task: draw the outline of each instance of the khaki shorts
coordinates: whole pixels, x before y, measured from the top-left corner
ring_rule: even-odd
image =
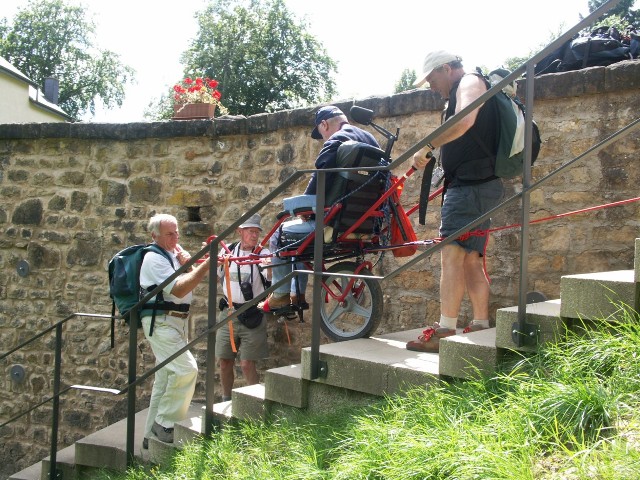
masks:
[[[225,308],[220,314],[220,321],[225,324],[217,330],[215,349],[216,357],[224,359],[235,359],[239,354],[240,360],[248,360],[255,361],[268,358],[267,329],[267,321],[265,317],[259,326],[253,329],[250,329],[241,324],[236,317],[233,321],[233,329],[235,344],[238,352],[234,353],[231,346],[228,321],[226,319],[228,309]]]

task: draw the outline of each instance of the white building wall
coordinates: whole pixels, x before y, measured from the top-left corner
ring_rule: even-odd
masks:
[[[8,75],[5,75],[0,72],[0,124],[16,123],[64,122],[67,119],[54,112],[42,107],[30,100],[30,85]]]

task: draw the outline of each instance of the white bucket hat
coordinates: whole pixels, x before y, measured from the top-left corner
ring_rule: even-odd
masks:
[[[423,67],[423,73],[421,79],[412,85],[417,88],[420,87],[426,83],[426,77],[430,75],[433,70],[445,64],[463,60],[458,56],[443,50],[437,50],[439,51],[434,51],[427,54],[424,60]]]
[[[242,229],[247,228],[257,228],[261,230],[262,232],[262,228],[260,224],[261,220],[261,216],[260,215],[256,213],[249,218],[245,222],[238,226],[238,228]]]

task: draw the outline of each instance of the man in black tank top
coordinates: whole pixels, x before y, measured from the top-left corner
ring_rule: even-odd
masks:
[[[494,98],[467,115],[426,147],[414,155],[414,166],[423,169],[427,162],[427,154],[436,148],[440,148],[440,155],[445,177],[445,192],[441,214],[440,237],[447,237],[499,204],[504,192],[501,180],[493,175],[497,137]],[[441,311],[440,320],[425,330],[417,340],[408,342],[406,348],[414,351],[439,352],[439,339],[456,334],[459,310],[466,290],[472,305],[473,319],[462,333],[489,328],[489,284],[484,274],[482,257],[484,253],[487,240],[486,236],[474,236],[448,244],[441,251],[441,266],[440,295]],[[465,73],[460,57],[445,51],[433,51],[425,57],[422,79],[415,86],[421,86],[427,82],[430,88],[448,100],[445,120],[456,114],[486,92],[488,86],[479,75]],[[473,229],[483,231],[489,228],[491,223],[487,220]],[[487,151],[486,145],[495,150]]]

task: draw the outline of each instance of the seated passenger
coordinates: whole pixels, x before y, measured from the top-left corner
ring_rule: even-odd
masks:
[[[315,126],[311,133],[312,138],[325,141],[316,159],[315,164],[316,169],[323,169],[336,168],[336,157],[339,146],[345,141],[355,141],[365,143],[380,148],[375,138],[368,132],[350,124],[342,111],[337,106],[324,106],[317,111],[315,117]],[[305,291],[308,278],[306,274],[301,274],[297,276],[299,284],[296,289],[296,277],[292,279],[291,285],[284,285],[278,288],[263,302],[257,306],[265,312],[270,313],[292,304],[308,308],[305,298]],[[273,268],[272,279],[274,285],[294,269],[304,269],[301,264],[292,264],[284,259],[273,257],[272,264],[282,264]],[[311,195],[316,195],[316,175],[314,172],[304,193]],[[278,249],[279,232],[277,232],[271,237],[270,251],[275,253]],[[328,174],[326,180],[326,187],[330,186],[332,174]]]

